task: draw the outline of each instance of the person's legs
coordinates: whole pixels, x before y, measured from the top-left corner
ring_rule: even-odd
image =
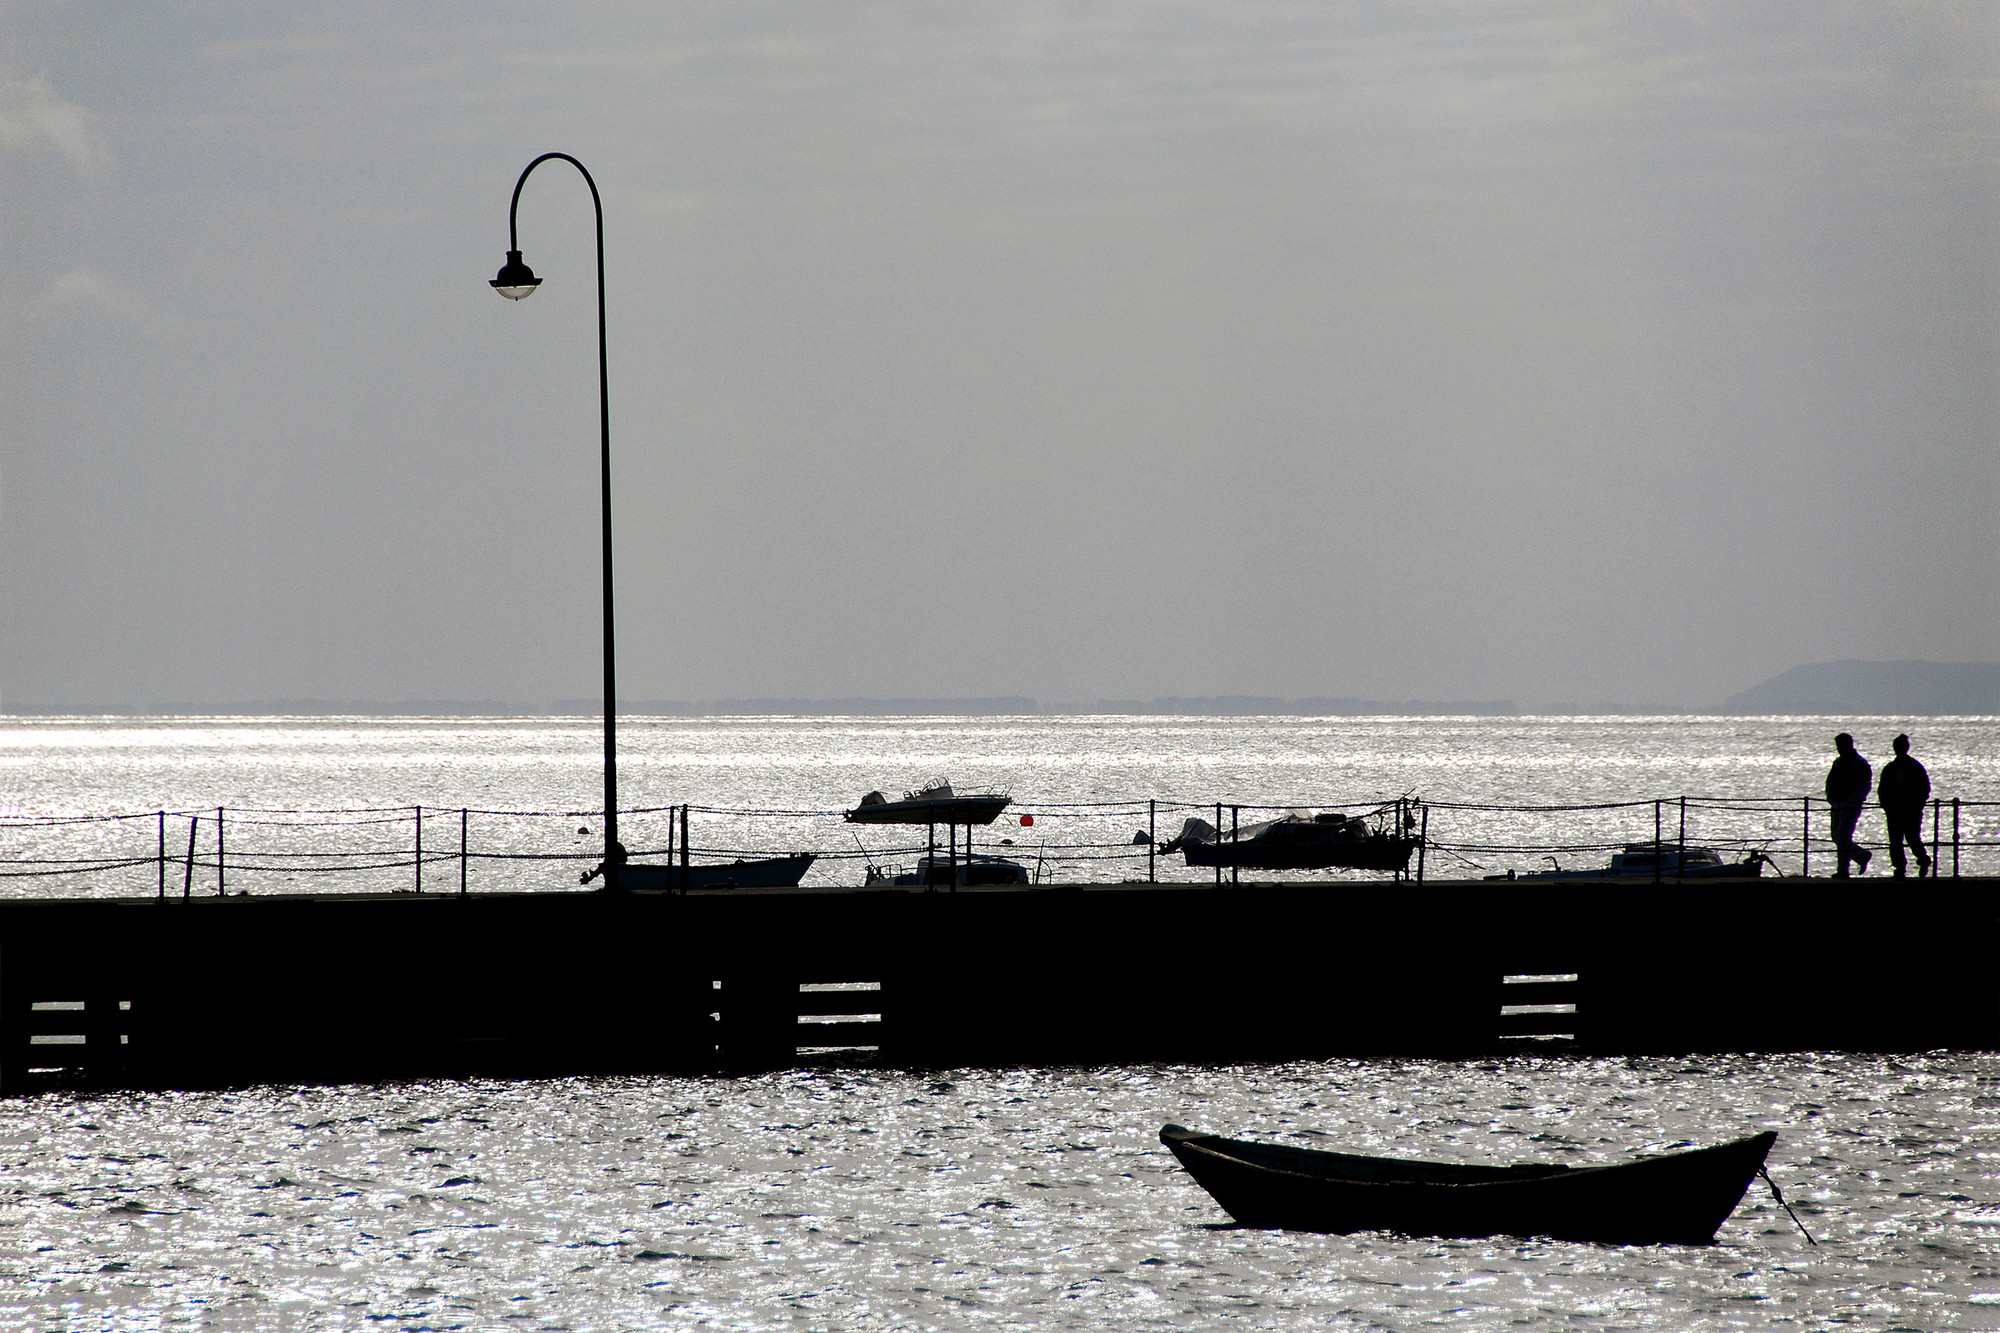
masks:
[[[1899,878],[1904,877],[1906,872],[1906,860],[1903,843],[1903,820],[1899,811],[1885,807],[1883,811],[1886,837],[1888,843],[1893,876]]]
[[[1892,861],[1897,877],[1906,874],[1905,843],[1914,852],[1921,874],[1928,870],[1930,858],[1923,844],[1922,824],[1923,810],[1919,807],[1913,809],[1885,811]]]
[[[1864,874],[1871,854],[1855,843],[1853,835],[1861,810],[1859,805],[1832,806],[1830,820],[1832,837],[1838,852],[1838,866],[1836,877],[1849,877],[1849,863],[1857,864]]]

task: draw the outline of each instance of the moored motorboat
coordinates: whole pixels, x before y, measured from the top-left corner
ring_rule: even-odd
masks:
[[[1345,1154],[1224,1138],[1169,1124],[1160,1139],[1201,1186],[1240,1224],[1251,1227],[1339,1233],[1380,1230],[1423,1236],[1474,1237],[1505,1234],[1621,1244],[1709,1244],[1759,1172],[1776,1138],[1774,1131],[1719,1145],[1587,1168],[1527,1162],[1499,1168]]]
[[[1343,868],[1390,871],[1404,870],[1419,841],[1408,830],[1387,827],[1394,817],[1372,823],[1364,817],[1335,812],[1291,812],[1276,818],[1220,832],[1205,819],[1187,818],[1178,836],[1158,847],[1161,854],[1183,853],[1187,866],[1277,870]]]
[[[1521,873],[1517,878],[1535,880],[1572,879],[1652,878],[1675,879],[1758,878],[1769,859],[1761,850],[1738,862],[1723,861],[1721,854],[1710,848],[1662,843],[1642,842],[1627,844],[1622,851],[1613,854],[1609,867],[1594,869],[1565,869],[1556,861],[1553,869]]]
[[[619,886],[626,889],[665,890],[731,888],[796,887],[817,858],[812,853],[796,853],[789,856],[692,865],[628,863],[619,870]]]
[[[945,778],[935,778],[918,788],[905,793],[903,799],[892,801],[879,791],[868,792],[856,807],[845,814],[847,822],[869,824],[948,825],[990,825],[1011,802],[1010,796],[996,793],[956,793]]]
[[[1031,883],[1029,867],[1005,857],[986,854],[961,853],[949,858],[931,853],[919,857],[911,868],[868,865],[864,886],[929,886],[972,887]]]

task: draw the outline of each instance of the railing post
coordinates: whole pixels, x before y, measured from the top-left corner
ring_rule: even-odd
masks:
[[[1240,883],[1240,843],[1239,839],[1240,817],[1240,806],[1231,805],[1232,835],[1232,843],[1236,849],[1236,855],[1231,867],[1231,881],[1233,885]]]
[[[1801,834],[1802,856],[1802,877],[1810,877],[1810,796],[1802,798],[1802,829]]]
[[[1654,875],[1654,883],[1658,886],[1662,881],[1662,802],[1657,798],[1654,803],[1655,807]]]
[[[184,875],[184,900],[191,898],[191,883],[198,825],[198,815],[191,815],[187,852]]]
[[[217,846],[218,896],[226,896],[224,840],[224,810],[219,807],[217,811]]]
[[[461,808],[461,843],[460,850],[461,872],[460,895],[465,897],[468,887],[468,839],[469,809]]]
[[[419,805],[414,807],[415,817],[415,892],[421,894],[423,890],[422,880],[423,876],[423,808]]]
[[[158,869],[158,896],[160,901],[165,901],[165,826],[166,814],[162,809],[158,815],[158,849],[157,853]]]
[[[1148,848],[1148,882],[1157,882],[1155,849],[1157,841],[1156,817],[1157,813],[1157,799],[1149,799]]]
[[[1941,800],[1933,798],[1933,825],[1931,841],[1931,858],[1930,873],[1933,878],[1937,878],[1939,871],[1938,854],[1939,850],[1941,814]]]
[[[1417,872],[1417,884],[1422,885],[1425,879],[1425,856],[1427,845],[1428,804],[1423,802],[1420,806],[1420,827],[1417,854],[1418,865]]]
[[[1214,882],[1216,887],[1220,887],[1222,882],[1222,863],[1220,830],[1222,806],[1218,801],[1215,807],[1215,831],[1214,840],[1217,851],[1217,855],[1214,873]]]
[[[683,803],[681,810],[681,861],[683,894],[691,887],[690,830],[691,803]]]
[[[1677,846],[1677,880],[1685,877],[1686,828],[1687,798],[1683,794],[1679,799],[1679,830]]]
[[[1960,798],[1954,796],[1953,803],[1953,879],[1959,878],[1960,848]]]

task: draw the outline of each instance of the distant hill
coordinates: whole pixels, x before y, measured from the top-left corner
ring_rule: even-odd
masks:
[[[1429,701],[1423,700],[1395,702],[1315,697],[1291,700],[1260,696],[1208,696],[1064,703],[1040,701],[1023,695],[968,698],[755,698],[706,701],[628,699],[621,702],[620,713],[629,716],[837,715],[852,716],[969,716],[1108,713],[1207,716],[1515,715],[1518,710],[1510,700]],[[552,701],[338,701],[297,699],[255,702],[86,705],[7,702],[0,715],[271,716],[600,716],[602,699],[567,699]]]
[[[862,716],[904,716],[945,715],[984,716],[1033,714],[1040,710],[1036,700],[1020,696],[934,699],[905,698],[839,698],[835,699],[773,698],[724,699],[702,704],[667,701],[636,701],[623,711],[661,715],[737,716],[741,715]],[[602,710],[601,700],[578,705],[578,711]]]
[[[1207,696],[1199,697],[1164,697],[1149,701],[1099,699],[1094,711],[1109,714],[1150,714],[1174,716],[1426,716],[1453,715],[1512,716],[1518,711],[1512,700],[1435,701],[1417,700],[1394,702],[1345,698],[1310,697],[1294,700],[1260,696]]]
[[[1872,662],[1849,660],[1808,665],[1789,670],[1728,698],[1721,711],[1732,714],[1843,713],[1890,715],[2000,714],[2000,663],[1940,663],[1921,661]]]

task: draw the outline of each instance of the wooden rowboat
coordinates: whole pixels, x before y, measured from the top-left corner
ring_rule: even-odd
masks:
[[[1242,1226],[1339,1233],[1382,1229],[1417,1236],[1474,1237],[1505,1234],[1618,1244],[1709,1244],[1759,1171],[1777,1136],[1772,1131],[1721,1145],[1593,1167],[1525,1163],[1504,1167],[1445,1164],[1317,1151],[1208,1135],[1169,1124],[1161,1130],[1161,1140],[1202,1187]]]

